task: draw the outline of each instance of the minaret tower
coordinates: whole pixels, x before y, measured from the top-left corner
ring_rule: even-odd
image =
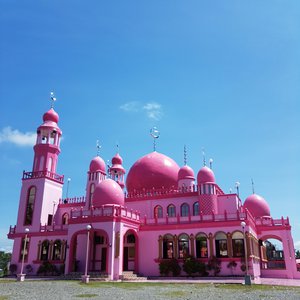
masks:
[[[184,146],[184,166],[179,169],[178,176],[178,188],[182,190],[184,192],[193,191],[193,190],[195,183],[195,179],[194,172],[191,167],[190,168],[187,164],[187,153],[186,146]]]
[[[210,168],[206,166],[206,163],[205,154],[203,150],[203,166],[199,171],[197,175],[198,193],[198,197],[200,205],[200,211],[205,215],[216,214],[218,213],[218,209],[217,194],[215,177],[214,173],[211,168],[212,166],[212,158],[210,161]]]
[[[104,160],[99,156],[101,147],[98,140],[96,145],[97,149],[97,156],[92,159],[90,163],[89,170],[87,174],[86,195],[86,202],[85,206],[87,209],[92,207],[93,205],[93,197],[96,185],[102,181],[106,179],[106,166]]]
[[[31,172],[23,172],[22,184],[19,208],[18,215],[17,230],[23,230],[26,226],[32,231],[39,228],[41,224],[52,225],[54,213],[57,208],[58,202],[62,195],[63,177],[56,173],[58,158],[60,151],[60,141],[62,132],[58,126],[59,117],[53,108],[53,102],[56,100],[51,92],[51,98],[52,104],[50,109],[43,116],[43,123],[38,127],[36,143],[33,148],[34,152],[33,168]]]
[[[119,154],[119,150],[117,145],[117,149],[118,149],[116,154],[112,159],[112,165],[109,169],[110,174],[111,178],[119,184],[122,189],[124,189],[125,184],[124,183],[124,176],[126,172],[123,166],[122,167],[123,160],[121,156]]]

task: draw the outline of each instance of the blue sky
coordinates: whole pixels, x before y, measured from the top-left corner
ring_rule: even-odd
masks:
[[[252,193],[251,178],[255,181],[255,191],[268,201],[273,218],[289,215],[293,229],[294,243],[300,248],[299,188],[300,176],[300,127],[299,122],[300,104],[300,1],[77,1],[12,1],[0,0],[0,145],[1,195],[0,248],[8,250],[13,244],[5,238],[10,226],[16,224],[22,171],[31,171],[33,155],[32,137],[42,121],[42,114],[50,108],[49,93],[54,90],[57,100],[54,107],[60,116],[59,126],[64,133],[57,172],[71,178],[69,196],[80,196],[85,194],[86,174],[90,161],[96,154],[96,139],[100,140],[102,157],[107,161],[115,154],[117,142],[127,171],[138,158],[152,151],[152,140],[148,132],[152,126],[157,126],[161,133],[156,150],[173,158],[179,165],[183,165],[183,145],[188,145],[188,163],[197,173],[202,165],[202,147],[208,159],[213,158],[213,167],[218,184],[227,193],[239,181],[242,201]]]

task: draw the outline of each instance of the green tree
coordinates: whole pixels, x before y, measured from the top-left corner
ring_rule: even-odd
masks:
[[[295,254],[296,258],[296,259],[300,259],[300,250],[296,250]]]
[[[2,272],[0,274],[2,276],[7,275],[8,271],[8,270],[7,266],[11,258],[11,253],[7,253],[3,251],[0,251],[0,269],[2,269]]]

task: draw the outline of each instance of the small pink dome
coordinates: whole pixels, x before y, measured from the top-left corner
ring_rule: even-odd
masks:
[[[178,180],[185,179],[190,179],[194,180],[195,179],[194,174],[194,172],[192,168],[186,165],[184,166],[179,169],[178,176]]]
[[[124,206],[124,194],[122,189],[118,183],[111,179],[107,179],[102,181],[96,186],[94,193],[92,202],[94,207],[99,207],[103,205],[109,204],[118,205]]]
[[[215,183],[215,178],[214,174],[212,170],[206,166],[203,166],[199,171],[197,175],[197,180],[199,186],[199,184],[208,183]]]
[[[270,209],[268,204],[266,200],[262,197],[256,194],[253,194],[246,198],[246,199],[244,203],[244,208],[249,210],[249,211],[255,218],[257,217],[270,216]]]
[[[123,161],[122,157],[118,154],[120,153],[117,153],[112,159],[112,164],[115,165],[122,165]]]
[[[142,190],[159,189],[164,188],[169,189],[177,186],[177,183],[179,167],[176,162],[167,156],[155,151],[144,156],[134,163],[134,165],[130,169],[126,181],[127,192],[132,192]]]
[[[106,173],[106,168],[104,160],[101,157],[97,156],[94,158],[93,158],[91,162],[89,167],[89,171],[92,173],[100,171],[100,172],[105,173]]]
[[[53,108],[52,108],[49,110],[45,113],[44,113],[43,117],[43,121],[46,122],[48,121],[53,122],[58,123],[59,119],[59,115],[55,112]]]

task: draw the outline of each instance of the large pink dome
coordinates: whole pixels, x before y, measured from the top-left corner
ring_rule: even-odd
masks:
[[[244,208],[249,210],[249,211],[255,218],[257,217],[270,216],[270,209],[268,204],[266,200],[262,197],[256,194],[253,194],[246,198],[246,199],[244,203]]]
[[[177,186],[177,182],[179,167],[176,162],[167,156],[163,154],[159,153],[155,151],[144,156],[134,163],[134,165],[130,169],[126,181],[127,192],[134,192],[134,190],[139,191],[145,189],[145,190],[156,189],[164,188],[169,189]]]
[[[101,171],[100,172],[104,173],[106,172],[106,168],[104,160],[101,157],[97,156],[96,157],[92,159],[91,164],[90,162],[89,171],[92,173],[97,172]]]
[[[110,204],[119,205],[124,206],[124,194],[122,189],[118,183],[111,179],[107,179],[102,181],[96,186],[94,193],[92,202],[94,207],[99,207],[103,205]]]
[[[58,123],[59,119],[59,117],[57,113],[55,112],[53,108],[52,108],[49,110],[45,113],[44,113],[43,117],[43,121],[46,122],[50,122],[48,121]]]
[[[193,180],[195,179],[194,174],[194,172],[192,168],[186,165],[184,166],[179,169],[178,176],[178,180],[187,179],[193,179]]]
[[[206,166],[203,166],[199,171],[197,175],[197,181],[198,185],[206,183],[215,183],[215,178],[214,174],[212,170]]]

